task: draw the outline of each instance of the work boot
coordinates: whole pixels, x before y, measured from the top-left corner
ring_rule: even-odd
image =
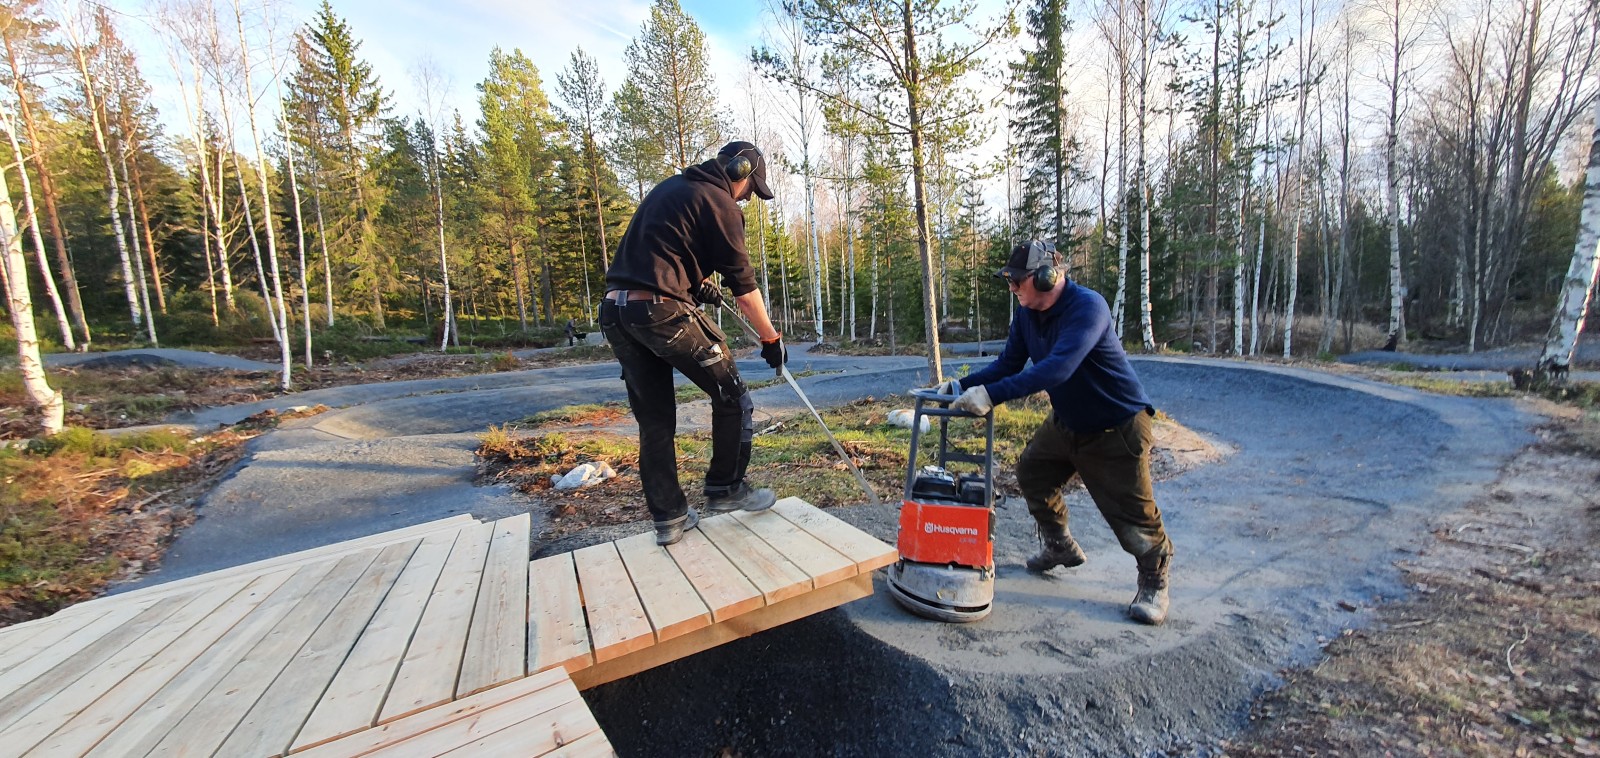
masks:
[[[680,541],[685,531],[696,528],[699,521],[699,515],[691,506],[683,516],[666,521],[658,521],[654,522],[656,533],[656,543],[660,546],[672,545]]]
[[[736,511],[760,511],[771,507],[776,501],[775,493],[770,489],[750,487],[747,482],[741,481],[735,488],[722,495],[707,495],[706,509],[711,513],[718,514]]]
[[[1080,566],[1086,562],[1086,555],[1072,537],[1064,525],[1051,524],[1040,526],[1042,548],[1040,553],[1027,559],[1026,568],[1033,573],[1043,573],[1057,566],[1068,568]]]
[[[1138,590],[1135,598],[1128,608],[1128,616],[1137,622],[1149,625],[1161,625],[1166,619],[1169,606],[1168,584],[1171,553],[1152,553],[1137,558],[1138,570]]]

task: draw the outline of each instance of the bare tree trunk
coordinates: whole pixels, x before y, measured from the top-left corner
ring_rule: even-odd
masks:
[[[1127,295],[1127,266],[1129,247],[1129,230],[1127,168],[1127,150],[1128,82],[1125,15],[1119,0],[1117,13],[1116,54],[1118,69],[1117,91],[1118,95],[1118,162],[1117,167],[1118,251],[1114,305],[1112,311],[1113,328],[1119,339],[1123,337],[1126,318],[1125,314]]]
[[[64,429],[64,403],[62,395],[49,385],[44,372],[36,332],[25,261],[4,170],[0,170],[0,247],[4,248],[3,263],[7,293],[7,305],[16,338],[20,372],[25,390],[31,403],[39,409],[41,428],[45,435],[56,434]],[[0,120],[0,129],[5,129],[8,138],[15,144],[15,138],[8,123]]]
[[[12,83],[17,92],[19,111],[26,129],[28,142],[32,149],[33,162],[38,173],[47,218],[49,222],[54,250],[63,285],[67,291],[67,301],[72,317],[82,337],[75,349],[87,350],[91,340],[78,285],[68,249],[66,237],[57,206],[57,193],[46,159],[31,106],[26,96],[24,75],[16,57],[12,41],[7,37],[4,42],[8,60],[12,73]]]
[[[1309,83],[1311,78],[1312,56],[1314,49],[1314,34],[1317,8],[1316,3],[1312,0],[1310,10],[1311,15],[1309,26],[1305,23],[1305,11],[1301,11],[1300,72],[1300,93],[1296,128],[1295,191],[1294,209],[1289,226],[1292,237],[1290,246],[1291,250],[1287,268],[1287,294],[1284,312],[1283,358],[1292,358],[1293,328],[1297,296],[1299,263],[1305,177],[1304,153],[1305,127]]]
[[[114,234],[113,235],[123,275],[125,295],[128,301],[132,323],[136,330],[142,325],[143,315],[141,308],[119,209],[120,191],[110,151],[108,147],[103,123],[100,118],[100,109],[83,44],[74,33],[71,46],[77,63],[82,82],[86,108],[90,117],[90,124],[96,147],[100,154],[107,181],[106,201]]]
[[[902,0],[903,40],[909,81],[906,87],[913,181],[914,209],[917,228],[917,243],[922,266],[924,311],[930,381],[943,382],[942,360],[938,330],[939,319],[937,294],[934,290],[935,281],[927,207],[922,104],[919,99],[921,70],[913,24],[911,0]]]
[[[281,388],[286,391],[292,387],[292,350],[287,311],[277,251],[275,225],[272,213],[267,166],[256,115],[255,95],[251,82],[250,65],[250,48],[244,31],[242,6],[235,0],[234,6],[239,42],[246,110],[255,150],[259,189],[263,205],[265,235],[272,282],[272,296],[276,303],[278,325],[277,329],[280,341]]]
[[[327,245],[327,237],[320,200],[321,176],[319,163],[318,170],[314,175],[313,190],[313,199],[317,225],[317,232],[324,270],[325,312],[326,326],[333,327],[335,320],[333,302],[332,280],[331,273],[331,260]]]
[[[1404,291],[1400,245],[1399,169],[1398,164],[1399,142],[1398,132],[1400,83],[1400,67],[1402,51],[1400,0],[1393,0],[1392,17],[1393,47],[1391,61],[1385,149],[1385,160],[1389,225],[1390,264],[1389,269],[1389,317],[1387,345],[1393,348],[1403,346],[1406,340],[1403,318]]]
[[[141,300],[141,307],[148,316],[145,323],[148,338],[152,346],[159,344],[154,323],[154,312],[151,306],[150,292],[138,233],[134,201],[127,160],[128,148],[119,137],[117,141],[117,149],[120,159],[124,200],[128,209],[127,230],[133,248],[131,256]]]
[[[15,134],[13,113],[0,112],[0,129],[4,129],[14,155],[20,178],[20,195],[35,250],[36,260],[51,303],[56,315],[63,346],[70,350],[75,350],[75,339],[66,310],[49,265],[43,241],[24,154]]]
[[[1147,133],[1147,104],[1151,55],[1150,0],[1139,0],[1140,18],[1140,63],[1138,92],[1136,181],[1141,215],[1140,283],[1141,333],[1143,347],[1146,352],[1155,352],[1151,295],[1151,223],[1148,168],[1146,155]]]
[[[289,180],[292,206],[296,230],[296,246],[299,283],[301,294],[304,361],[306,369],[313,367],[313,355],[311,329],[311,316],[309,308],[309,284],[305,251],[305,236],[301,197],[299,192],[297,167],[294,157],[294,145],[280,91],[280,125],[285,143],[284,147]],[[448,307],[448,281],[446,281],[446,303]]]
[[[223,224],[221,209],[225,199],[225,178],[224,147],[219,143],[217,153],[215,186],[213,214],[217,243],[217,261],[223,285],[225,305],[231,314],[237,307],[231,271],[231,266],[228,256],[228,243]],[[250,231],[253,240],[253,227]]]
[[[1560,298],[1537,369],[1551,377],[1565,378],[1593,300],[1597,272],[1600,268],[1600,107],[1596,108],[1597,117],[1587,165],[1583,203],[1580,216],[1578,235],[1568,273],[1563,283]]]

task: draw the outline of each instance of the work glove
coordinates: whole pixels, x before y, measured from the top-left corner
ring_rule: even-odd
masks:
[[[694,288],[692,295],[697,302],[717,308],[723,304],[724,300],[721,290],[708,278]]]
[[[780,336],[770,341],[762,341],[760,354],[770,367],[777,371],[781,371],[788,358],[786,349]]]
[[[994,408],[985,386],[979,385],[966,390],[950,405],[951,409],[963,411],[979,416],[987,416]]]

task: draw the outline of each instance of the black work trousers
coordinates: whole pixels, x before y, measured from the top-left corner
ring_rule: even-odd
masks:
[[[727,347],[725,336],[699,309],[675,300],[635,300],[619,306],[608,297],[601,304],[598,323],[621,366],[631,409],[639,427],[640,446],[639,470],[647,506],[655,521],[668,521],[684,515],[689,505],[679,482],[675,443],[677,415],[673,372],[674,368],[709,395],[712,408],[712,454],[703,489],[707,496],[728,494],[744,481],[751,453],[753,430],[753,403]]]

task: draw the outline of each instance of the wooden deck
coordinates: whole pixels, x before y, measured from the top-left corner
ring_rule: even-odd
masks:
[[[85,602],[46,618],[0,630],[0,756],[236,756],[611,755],[611,747],[577,692],[871,594],[870,572],[896,560],[893,548],[796,498],[787,498],[766,512],[707,517],[678,544],[662,550],[648,533],[530,562],[528,515],[483,524],[462,516]]]

